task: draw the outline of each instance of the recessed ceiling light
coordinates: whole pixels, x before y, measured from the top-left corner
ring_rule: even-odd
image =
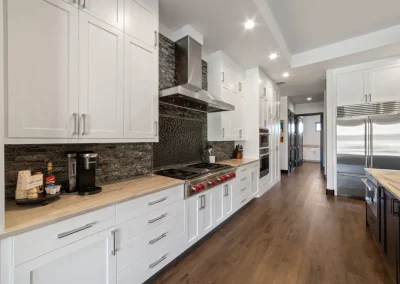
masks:
[[[310,97],[306,99],[308,100],[306,101],[311,101],[313,99]]]
[[[287,72],[283,73],[283,77],[287,78],[288,76],[289,78],[289,74],[290,73]]]
[[[245,24],[245,28],[247,29],[251,29],[254,28],[255,24],[253,20],[248,20]]]
[[[270,54],[269,58],[272,60],[274,60],[279,56],[275,53],[271,53],[273,54]]]

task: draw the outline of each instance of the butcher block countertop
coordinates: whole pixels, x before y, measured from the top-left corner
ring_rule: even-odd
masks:
[[[217,162],[218,164],[222,164],[229,165],[233,167],[238,167],[242,166],[255,162],[259,161],[259,159],[251,158],[245,158],[243,159],[231,159]]]
[[[368,168],[364,170],[375,178],[381,186],[385,187],[388,190],[393,194],[399,199],[400,199],[400,171],[392,170],[376,169]]]
[[[184,181],[156,175],[150,175],[142,177],[102,186],[103,190],[101,193],[89,196],[80,196],[76,194],[69,195],[67,194],[62,195],[59,200],[52,203],[46,206],[17,206],[14,201],[6,201],[5,206],[5,229],[0,232],[0,239],[2,239],[19,234],[77,216],[113,205],[137,198],[179,185],[183,184]]]

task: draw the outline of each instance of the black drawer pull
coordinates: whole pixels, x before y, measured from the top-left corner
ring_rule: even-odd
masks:
[[[392,198],[391,201],[391,212],[393,216],[397,216],[398,218],[399,214],[399,212],[398,208],[399,210],[398,206],[399,200]],[[397,206],[397,211],[395,211],[395,209]]]

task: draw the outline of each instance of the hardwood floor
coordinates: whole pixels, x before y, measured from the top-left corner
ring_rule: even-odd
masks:
[[[365,225],[365,203],[361,201],[327,196],[324,178],[319,169],[319,164],[306,163],[289,176],[283,174],[281,182],[259,199],[255,200],[218,228],[216,232],[189,252],[174,265],[150,281],[154,283],[264,283],[306,284],[319,283],[364,283],[394,283],[378,249]]]

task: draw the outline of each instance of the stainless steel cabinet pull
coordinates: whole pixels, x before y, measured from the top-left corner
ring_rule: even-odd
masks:
[[[160,236],[154,239],[149,241],[149,244],[153,244],[162,239],[166,237],[168,232],[163,233],[161,236]]]
[[[164,201],[167,200],[167,197],[163,197],[165,198],[162,198],[158,200],[150,202],[149,203],[150,207],[151,206]]]
[[[243,178],[240,180],[243,181],[247,179],[247,177]]]
[[[368,101],[368,96],[366,93],[364,96],[364,102],[367,103]]]
[[[74,123],[74,129],[73,136],[74,136],[78,135],[77,128],[77,115],[78,115],[77,113],[73,113]]]
[[[111,232],[113,236],[113,246],[112,255],[116,255],[117,250],[116,245],[116,234],[117,230],[115,230]]]
[[[245,199],[244,199],[240,202],[243,203],[247,200]]]
[[[199,210],[202,210],[204,208],[203,205],[203,196],[199,196],[200,200],[200,206]]]
[[[254,181],[254,172],[252,172],[251,175],[251,181]]]
[[[239,90],[241,93],[242,89],[242,83],[240,81],[239,86]]]
[[[154,122],[155,126],[155,137],[159,136],[158,135],[158,122],[156,121]]]
[[[84,226],[74,229],[70,231],[58,234],[58,239],[60,239],[76,233],[90,228],[94,226],[97,222],[94,222],[87,224]]]
[[[82,114],[82,119],[83,127],[82,136],[87,135],[86,130],[86,114]]]
[[[203,195],[204,207],[202,208],[206,208],[206,200],[205,195]]]
[[[371,96],[373,95],[369,94],[369,101],[371,104],[372,99],[371,101]]]
[[[241,192],[245,191],[247,188],[246,186],[245,188],[241,189]]]
[[[166,213],[162,215],[153,219],[149,220],[148,223],[153,223],[162,219],[166,217],[167,215],[167,213]]]
[[[153,268],[163,261],[167,258],[167,254],[163,256],[161,258],[148,266],[150,267],[148,268]]]
[[[225,193],[224,195],[226,198],[229,194],[229,189],[228,185],[225,185]]]
[[[239,172],[243,172],[247,171],[247,169],[243,169]]]
[[[158,43],[158,36],[157,31],[158,30],[154,31],[155,37],[155,41],[154,46],[157,47]]]
[[[222,74],[222,82],[225,82],[225,75],[223,71]]]
[[[222,129],[222,136],[224,139],[225,136],[225,132],[223,127]]]
[[[82,8],[86,8],[87,7],[86,4],[86,0],[83,0],[83,4],[81,6]]]
[[[397,206],[399,202],[399,200],[392,198],[391,201],[391,212],[393,216],[399,216],[399,211],[397,211],[399,210],[395,211],[395,202]],[[398,205],[397,208],[398,210]]]

